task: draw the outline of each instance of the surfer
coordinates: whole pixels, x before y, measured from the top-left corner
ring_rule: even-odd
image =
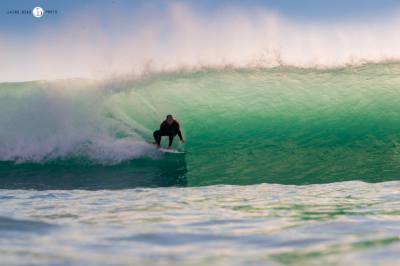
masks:
[[[180,126],[177,120],[174,119],[172,115],[167,115],[165,120],[161,123],[160,128],[159,130],[154,131],[153,135],[155,140],[155,143],[159,149],[160,148],[161,138],[163,136],[168,136],[169,138],[169,144],[168,149],[172,149],[171,144],[172,146],[173,138],[177,135],[178,135],[180,139],[180,140],[183,144],[184,142],[180,129]]]

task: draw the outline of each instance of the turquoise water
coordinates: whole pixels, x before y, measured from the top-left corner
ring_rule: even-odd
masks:
[[[77,79],[0,84],[0,235],[0,254],[6,265],[70,265],[123,265],[140,264],[221,265],[250,264],[291,265],[350,265],[393,265],[398,262],[400,223],[399,216],[400,104],[400,64],[392,63],[323,70],[281,67],[266,69],[207,69],[196,72],[178,72],[149,75],[141,78],[121,78],[103,81]],[[186,144],[173,144],[185,154],[162,154],[149,143],[153,133],[167,113],[172,113],[181,123]]]
[[[63,80],[51,82],[1,83],[0,88],[0,155],[3,187],[39,187],[37,180],[41,178],[46,189],[54,182],[53,188],[83,188],[98,187],[107,178],[125,181],[126,187],[182,185],[191,186],[222,184],[238,184],[242,185],[266,183],[293,184],[297,185],[355,180],[370,182],[398,180],[399,164],[400,109],[398,102],[400,91],[400,64],[379,64],[337,69],[319,70],[290,68],[226,70],[208,70],[192,73],[168,73],[150,76],[138,80],[122,79],[99,82],[84,80]],[[146,142],[152,140],[152,133],[168,113],[174,114],[181,123],[187,143],[182,147],[175,143],[177,149],[185,150],[185,155],[162,155]]]

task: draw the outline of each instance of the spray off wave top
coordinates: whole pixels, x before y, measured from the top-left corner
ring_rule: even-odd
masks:
[[[285,66],[308,68],[329,68],[400,60],[400,20],[396,13],[379,19],[363,19],[352,21],[315,23],[286,18],[272,11],[252,8],[231,8],[210,14],[195,11],[190,5],[179,3],[171,3],[164,13],[150,9],[145,9],[126,18],[119,17],[111,11],[107,14],[108,28],[104,26],[104,17],[89,16],[88,12],[75,13],[73,20],[69,19],[59,26],[40,28],[26,47],[27,43],[23,36],[12,36],[0,34],[0,48],[2,59],[0,63],[0,81],[12,81],[79,77],[100,78],[123,74],[141,74],[149,71],[154,72],[185,70],[191,71],[206,68],[251,68]]]

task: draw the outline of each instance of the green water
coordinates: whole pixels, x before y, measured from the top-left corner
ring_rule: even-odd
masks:
[[[369,184],[357,181],[301,186],[266,184],[243,186],[222,185],[180,188],[145,188],[89,191],[85,190],[0,190],[0,253],[3,265],[191,265],[361,265],[397,265],[399,260],[400,241],[399,200],[400,181]]]
[[[278,68],[274,69],[208,70],[192,73],[166,73],[138,79],[119,79],[106,81],[68,80],[0,84],[0,257],[8,265],[223,265],[395,265],[399,260],[399,181],[385,182],[399,179],[400,143],[400,64],[382,64],[329,70]],[[185,150],[184,154],[162,154],[148,142],[164,117],[171,112],[181,123],[187,144],[181,146],[175,141],[175,148]]]
[[[143,84],[135,85],[129,90],[113,96],[113,103],[147,128],[151,129],[156,127],[159,119],[167,113],[174,113],[182,123],[187,141],[188,184],[193,186],[223,183],[234,184],[251,184],[265,182],[289,184],[302,184],[339,181],[357,179],[373,182],[398,178],[398,149],[400,126],[400,107],[398,103],[400,92],[399,65],[373,65],[364,67],[322,71],[292,69],[207,71],[198,73],[162,76]]]
[[[120,176],[149,180],[164,175],[174,181],[166,185],[256,184],[260,183],[301,184],[324,183],[352,180],[375,182],[399,179],[400,142],[400,106],[398,102],[400,95],[400,64],[378,64],[337,69],[323,70],[288,68],[281,67],[273,69],[205,70],[193,73],[167,73],[146,77],[138,80],[122,79],[100,82],[92,82],[83,80],[8,84],[0,84],[0,101],[4,102],[0,108],[2,115],[1,141],[19,143],[20,150],[13,149],[5,144],[0,145],[3,161],[1,168],[7,181],[17,177],[16,168],[21,172],[30,171],[31,175],[53,175],[44,171],[50,167],[69,173],[68,168],[88,170],[81,174],[87,177],[98,176],[91,163],[107,169],[109,178]],[[144,142],[152,139],[151,133],[170,112],[181,122],[186,143],[182,146],[175,145],[186,152],[184,156],[170,157],[160,157]],[[35,171],[27,164],[33,161],[41,163],[42,170]],[[18,123],[32,121],[32,117],[39,121],[40,127]],[[5,133],[19,130],[17,136],[11,137]],[[44,151],[36,147],[42,142],[48,148]],[[146,186],[160,186],[158,182],[150,182]],[[27,149],[32,143],[36,145],[34,149]],[[22,164],[10,166],[17,161]]]

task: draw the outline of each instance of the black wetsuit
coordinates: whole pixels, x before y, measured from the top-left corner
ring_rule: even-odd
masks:
[[[169,146],[171,146],[173,141],[173,139],[177,134],[182,142],[183,138],[181,133],[179,124],[175,119],[171,125],[168,124],[166,120],[162,122],[160,126],[160,129],[156,131],[154,131],[153,135],[155,140],[158,145],[160,145],[162,136],[168,136],[169,138]]]

